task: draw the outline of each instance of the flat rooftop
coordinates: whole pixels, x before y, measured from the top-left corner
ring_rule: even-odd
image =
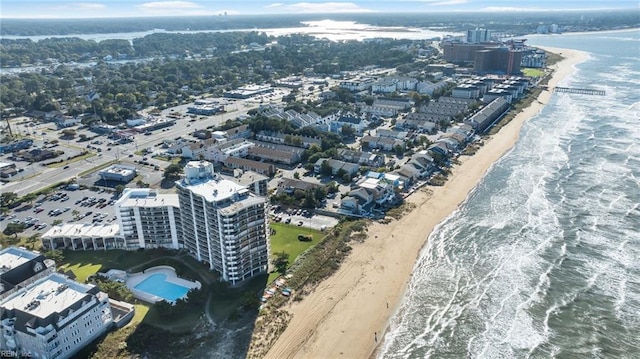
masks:
[[[125,189],[125,190],[122,196],[116,203],[116,207],[165,207],[170,206],[175,207],[179,207],[178,194],[158,194],[156,191],[148,189]]]
[[[232,197],[236,194],[244,194],[248,191],[245,186],[242,186],[232,181],[215,177],[214,179],[209,179],[205,181],[185,186],[189,190],[198,195],[203,197],[207,202],[215,202],[224,200]]]
[[[0,306],[9,310],[14,309],[26,312],[36,317],[44,319],[55,313],[61,313],[75,303],[83,299],[87,293],[92,287],[74,281],[60,274],[54,273],[26,287],[24,291],[20,290],[13,295],[7,298]]]
[[[120,165],[113,165],[100,171],[99,173],[106,173],[112,174],[129,175],[137,173],[135,167],[124,166]]]
[[[51,227],[42,237],[43,239],[50,238],[58,238],[62,237],[71,238],[85,238],[89,237],[100,238],[120,235],[119,234],[119,225],[116,223],[111,224],[91,223],[86,223],[82,224],[64,224]]]
[[[39,254],[23,249],[14,247],[10,247],[0,251],[0,274],[11,270],[37,257]]]

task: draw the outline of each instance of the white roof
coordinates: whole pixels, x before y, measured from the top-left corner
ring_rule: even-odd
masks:
[[[64,224],[52,227],[41,238],[57,238],[61,237],[74,238],[82,238],[93,237],[97,238],[104,237],[115,236],[119,234],[119,226],[117,223],[111,224],[104,224],[98,223],[94,224],[90,223],[86,223],[82,224]]]
[[[155,191],[147,188],[143,189],[128,189],[130,188],[124,190],[121,198],[116,203],[115,207],[169,207],[167,206],[175,207],[179,207],[178,194],[159,194]]]
[[[52,314],[62,312],[83,298],[92,287],[74,281],[60,274],[52,273],[52,274],[26,287],[24,291],[19,291],[8,298],[2,305],[3,308],[24,311],[36,317],[42,318],[46,318]]]
[[[38,254],[24,249],[14,247],[10,247],[0,251],[0,273],[13,269],[25,263],[38,256]]]
[[[195,194],[203,197],[207,202],[215,202],[227,199],[238,193],[244,193],[247,191],[246,187],[237,184],[229,180],[216,178],[207,181],[186,186],[186,188]]]

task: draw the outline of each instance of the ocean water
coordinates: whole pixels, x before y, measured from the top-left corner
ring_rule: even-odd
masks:
[[[431,235],[416,264],[406,295],[385,336],[379,354],[380,358],[640,358],[640,31],[620,33],[529,37],[530,44],[585,50],[590,54],[589,59],[576,67],[575,73],[561,81],[561,86],[606,89],[606,96],[554,94],[549,104],[523,127],[520,140],[512,150],[496,163],[458,211],[445,220]]]

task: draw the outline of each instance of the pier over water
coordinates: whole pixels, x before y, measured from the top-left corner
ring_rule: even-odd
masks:
[[[594,95],[603,96],[607,93],[603,90],[592,89],[582,88],[557,87],[556,88],[555,86],[554,91],[554,92],[565,93],[581,94],[590,95]]]

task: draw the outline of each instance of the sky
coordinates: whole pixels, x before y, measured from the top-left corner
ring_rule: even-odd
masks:
[[[330,0],[168,0],[149,1],[131,0],[74,0],[70,1],[58,0],[0,0],[0,18],[88,18],[113,17],[181,16],[232,15],[271,14],[345,13],[357,13],[374,12],[378,13],[399,12],[489,11],[534,11],[567,10],[632,9],[640,12],[640,4],[638,0],[499,0],[354,0],[350,1]]]

